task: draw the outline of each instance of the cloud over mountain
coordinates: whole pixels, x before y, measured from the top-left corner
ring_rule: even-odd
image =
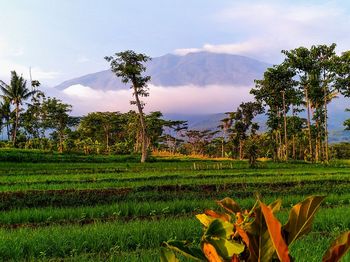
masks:
[[[197,52],[182,56],[171,54],[152,59],[147,65],[147,70],[146,74],[151,75],[152,79],[150,85],[150,97],[144,99],[147,104],[146,111],[160,110],[164,112],[172,112],[193,114],[216,113],[231,110],[240,103],[250,99],[249,90],[254,84],[254,79],[260,79],[269,64],[243,56],[205,52]],[[61,90],[61,97],[73,104],[76,111],[80,113],[85,113],[91,111],[127,111],[132,108],[129,102],[132,98],[132,91],[109,70],[106,70],[66,81],[56,87],[57,90]]]

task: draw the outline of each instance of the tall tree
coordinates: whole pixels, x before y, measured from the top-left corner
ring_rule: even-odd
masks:
[[[267,69],[262,80],[256,80],[256,87],[251,90],[251,94],[254,94],[256,100],[268,107],[267,116],[268,114],[268,119],[267,124],[270,130],[271,134],[275,136],[275,141],[278,146],[276,149],[277,158],[281,158],[282,154],[286,161],[288,158],[288,150],[289,146],[287,129],[287,114],[293,104],[300,104],[301,95],[295,88],[297,83],[293,78],[295,74],[294,70],[290,69],[286,63],[283,63]],[[281,134],[283,133],[284,137],[284,142],[283,144]],[[280,116],[283,115],[283,118]]]
[[[336,79],[336,83],[335,83],[337,90],[339,90],[344,96],[349,98],[350,96],[350,51],[345,51],[338,59],[338,61],[336,69],[337,74]],[[350,119],[348,119],[343,123],[346,128],[346,130],[350,130]],[[347,111],[350,111],[348,108]]]
[[[317,69],[319,72],[320,87],[323,99],[322,103],[323,119],[322,118],[324,132],[325,156],[325,161],[327,162],[329,161],[328,130],[328,110],[327,106],[330,101],[335,97],[336,89],[336,75],[337,63],[338,59],[335,52],[336,44],[333,43],[329,46],[325,45],[311,46],[311,52],[316,62]]]
[[[150,81],[151,77],[142,75],[146,70],[144,63],[151,59],[151,58],[142,53],[138,54],[131,50],[126,51],[117,53],[113,56],[106,56],[105,58],[109,63],[110,61],[111,71],[115,73],[117,77],[121,77],[122,82],[126,84],[131,82],[131,87],[130,87],[133,91],[133,96],[135,97],[135,101],[131,101],[131,104],[136,104],[138,110],[140,122],[142,130],[142,150],[141,162],[145,162],[148,157],[148,143],[147,130],[145,118],[143,111],[145,103],[140,100],[140,97],[145,97],[149,96],[149,90],[146,84]]]
[[[15,107],[15,118],[12,136],[12,141],[14,145],[16,144],[17,130],[18,132],[19,125],[19,121],[20,107],[24,101],[31,97],[36,91],[35,90],[29,91],[31,90],[26,87],[26,81],[22,76],[18,76],[16,72],[17,71],[12,71],[11,74],[11,80],[9,85],[8,85],[2,81],[0,81],[0,89],[1,89],[3,93],[2,97],[9,99],[9,100]]]
[[[11,105],[10,101],[7,97],[3,97],[3,101],[1,102],[0,103],[0,108],[1,132],[3,128],[6,127],[6,131],[7,139],[10,140],[10,129],[11,111]]]
[[[309,149],[309,153],[312,160],[313,158],[313,148],[312,144],[311,123],[311,116],[310,99],[309,95],[311,90],[310,80],[310,76],[315,70],[315,61],[312,56],[311,52],[308,48],[300,47],[289,51],[283,50],[282,53],[286,55],[285,61],[289,66],[295,70],[299,77],[299,83],[300,89],[304,91],[305,103],[307,111],[307,123],[308,131]]]

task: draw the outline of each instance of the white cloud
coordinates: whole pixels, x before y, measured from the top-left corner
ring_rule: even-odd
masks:
[[[150,97],[142,99],[146,102],[145,110],[148,112],[159,110],[165,113],[202,114],[208,113],[223,112],[231,110],[235,108],[243,101],[247,101],[251,99],[248,87],[222,86],[213,85],[204,87],[193,86],[163,87],[150,85]],[[118,111],[125,112],[131,109],[136,110],[136,107],[129,104],[132,99],[132,94],[129,89],[113,91],[109,91],[95,90],[87,86],[79,85],[73,85],[63,90],[59,96],[64,101],[73,105],[74,114],[85,114],[94,111]]]
[[[176,49],[175,53],[182,55],[192,52],[206,51],[220,53],[240,54],[253,57],[270,62],[279,62],[281,58],[280,50],[285,49],[291,49],[300,46],[310,46],[314,44],[329,44],[336,42],[341,52],[350,46],[350,37],[348,33],[348,29],[350,25],[350,13],[346,10],[336,1],[332,1],[321,4],[299,3],[279,1],[254,1],[238,1],[230,7],[225,9],[214,15],[214,19],[218,24],[221,30],[234,37],[235,40],[231,43],[223,44],[206,44],[199,48]]]
[[[260,39],[252,39],[250,40],[238,43],[228,44],[222,44],[218,45],[206,44],[201,48],[176,49],[173,53],[180,55],[185,55],[189,53],[205,51],[208,52],[217,53],[238,54],[242,55],[246,55],[248,56],[256,53],[260,53],[267,49],[267,48],[271,48],[271,45],[267,43],[267,42]]]

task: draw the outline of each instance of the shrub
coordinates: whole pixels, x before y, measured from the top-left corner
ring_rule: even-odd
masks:
[[[196,215],[197,219],[201,222],[204,227],[204,233],[200,242],[200,247],[193,246],[190,242],[186,241],[171,240],[164,243],[161,252],[161,261],[168,262],[173,262],[178,261],[174,252],[175,251],[187,257],[195,260],[215,262],[224,261],[238,262],[241,261],[277,261],[288,262],[293,260],[289,253],[288,246],[298,239],[302,236],[310,232],[314,216],[325,196],[312,196],[307,198],[293,207],[290,212],[288,221],[283,227],[274,214],[279,211],[281,207],[281,200],[277,200],[269,205],[265,205],[259,198],[252,209],[243,211],[240,207],[234,200],[227,198],[217,202],[222,208],[226,210],[226,213],[218,213],[212,210],[206,210],[205,213]],[[350,248],[350,230],[340,235],[323,256],[322,262],[335,262],[340,260]]]

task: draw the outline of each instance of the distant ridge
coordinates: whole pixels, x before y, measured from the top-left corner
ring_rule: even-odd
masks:
[[[271,65],[245,56],[226,54],[221,54],[206,52],[199,52],[195,53],[190,53],[184,56],[169,54],[152,59],[147,65],[147,74],[152,76],[151,83],[154,85],[168,87],[191,85],[199,86],[218,85],[247,86],[253,86],[254,80],[262,78],[264,71]],[[90,87],[97,90],[113,90],[125,88],[125,84],[121,83],[109,69],[99,72],[86,75],[66,81],[55,87],[60,90],[64,90],[70,86],[79,84]]]

